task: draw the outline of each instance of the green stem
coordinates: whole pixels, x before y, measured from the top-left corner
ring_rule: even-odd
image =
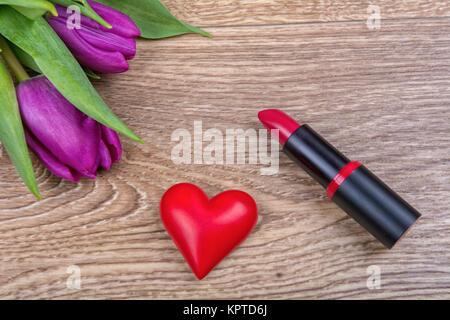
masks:
[[[25,70],[10,48],[8,44],[5,39],[1,36],[0,37],[0,48],[1,52],[0,53],[3,57],[5,61],[13,72],[19,82],[21,82],[25,81],[30,78],[30,77]]]

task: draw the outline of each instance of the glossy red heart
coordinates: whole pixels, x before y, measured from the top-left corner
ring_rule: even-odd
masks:
[[[160,206],[160,212],[162,220],[168,232],[194,273],[198,279],[202,279],[224,258],[248,236],[257,222],[258,211],[256,203],[251,196],[244,192],[236,190],[226,191],[210,199],[204,191],[192,184],[182,183],[171,187],[162,198]]]

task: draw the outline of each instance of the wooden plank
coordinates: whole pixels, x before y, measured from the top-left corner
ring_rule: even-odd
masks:
[[[38,179],[45,200],[36,203],[23,186],[6,156],[0,160],[0,298],[408,298],[450,298],[450,221],[448,216],[450,183],[450,66],[450,19],[436,19],[385,21],[379,31],[371,31],[361,22],[256,27],[212,28],[214,40],[191,35],[160,41],[138,41],[139,52],[128,74],[105,76],[95,85],[109,104],[146,142],[143,146],[124,139],[125,158],[109,172],[102,172],[97,180],[83,180],[77,185],[53,177],[36,162]],[[169,157],[176,143],[170,140],[175,129],[193,130],[194,121],[203,121],[204,129],[216,128],[224,132],[228,128],[261,129],[256,113],[266,107],[281,107],[302,122],[307,122],[350,157],[363,162],[423,213],[423,218],[394,250],[388,251],[325,197],[325,192],[285,156],[281,154],[279,174],[263,177],[258,170],[265,165],[175,165]],[[194,182],[211,195],[233,188],[250,192],[260,207],[260,219],[252,235],[203,281],[197,281],[165,231],[158,215],[159,200],[166,189],[178,182]],[[367,269],[371,264],[381,267],[381,290],[370,290],[366,287]],[[81,268],[82,290],[67,289],[67,268],[73,264]]]
[[[188,1],[184,0],[167,0],[163,3],[178,17],[190,23],[200,26],[226,26],[249,25],[282,24],[341,21],[355,20],[366,21],[368,17],[368,7],[375,5],[379,7],[381,19],[404,18],[433,17],[450,16],[450,3],[446,0],[387,0],[373,1],[367,0],[359,1],[347,0],[343,1],[323,0],[292,0],[288,1],[284,0],[192,0]]]

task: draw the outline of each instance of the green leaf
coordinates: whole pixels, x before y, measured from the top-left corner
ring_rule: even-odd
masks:
[[[87,76],[95,80],[100,80],[101,78],[100,76],[90,69],[86,67],[83,67],[84,70]]]
[[[34,20],[41,16],[43,16],[47,11],[48,10],[42,9],[37,9],[21,7],[15,6],[11,6],[23,15],[28,18],[32,20]]]
[[[42,73],[41,71],[32,57],[24,51],[12,43],[8,41],[8,44],[11,49],[19,60],[22,65],[25,66],[30,69],[37,73]],[[88,77],[97,80],[101,79],[101,77],[95,73],[95,72],[90,69],[86,67],[82,67]]]
[[[29,54],[34,60],[39,68],[59,91],[63,95],[76,107],[81,111],[92,118],[118,132],[123,134],[128,137],[139,142],[144,142],[134,134],[123,122],[118,119],[105,103],[89,81],[85,73],[68,49],[54,31],[42,17],[34,21],[29,20],[8,6],[0,6],[0,33],[4,35],[7,39]]]
[[[189,33],[197,33],[209,37],[213,37],[210,34],[198,28],[194,27],[175,18],[165,6],[159,0],[95,0],[98,2],[105,4],[128,15],[139,27],[144,38],[156,39],[169,37]]]
[[[54,6],[51,2],[43,0],[0,0],[0,5],[5,4],[10,5],[22,14],[30,19],[34,20],[49,11],[54,15],[57,16],[56,10]]]
[[[20,48],[18,47],[14,44],[8,41],[8,44],[11,49],[22,65],[38,73],[42,73],[41,71],[32,57]]]
[[[13,82],[5,66],[0,59],[0,138],[12,161],[23,180],[33,194],[39,199],[41,199],[29,154],[25,138],[14,86]]]
[[[74,6],[76,6],[80,8],[80,13],[94,20],[104,26],[110,29],[113,27],[96,13],[85,0],[50,0],[54,3],[56,3],[65,7]]]

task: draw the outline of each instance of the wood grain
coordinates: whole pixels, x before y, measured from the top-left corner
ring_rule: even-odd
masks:
[[[359,21],[367,21],[367,8],[371,5],[379,6],[380,14],[383,19],[438,17],[450,16],[450,7],[447,0],[379,0],[375,1],[367,0],[344,0],[338,1],[328,0],[207,0],[168,0],[163,2],[176,16],[198,26],[227,26],[279,24],[309,23],[314,22]]]
[[[147,142],[142,145],[123,139],[125,152],[123,160],[110,171],[101,173],[97,180],[86,180],[73,184],[54,177],[35,160],[36,172],[44,200],[37,203],[23,186],[6,155],[0,158],[0,299],[47,299],[248,298],[298,299],[305,298],[349,299],[362,298],[450,298],[450,174],[450,18],[435,17],[423,19],[395,19],[382,22],[381,30],[369,31],[363,21],[207,28],[216,36],[213,40],[191,35],[158,41],[138,41],[139,52],[127,74],[105,76],[94,85],[116,113]],[[262,128],[256,116],[258,111],[267,107],[280,107],[302,122],[307,122],[350,157],[363,162],[423,213],[423,217],[406,238],[393,250],[387,250],[325,197],[325,192],[284,155],[280,155],[280,169],[277,175],[261,176],[259,170],[263,165],[176,165],[169,159],[175,143],[170,140],[175,129],[193,130],[193,122],[202,120],[204,129]],[[204,280],[197,281],[164,229],[158,214],[159,200],[166,189],[178,182],[194,182],[211,195],[233,188],[243,189],[254,197],[260,207],[260,218],[252,235]],[[367,269],[371,264],[381,267],[381,290],[369,290],[366,285]],[[82,285],[80,290],[66,288],[67,268],[72,265],[81,267]],[[186,1],[186,6],[205,6],[206,1]],[[329,14],[317,8],[318,15]]]

